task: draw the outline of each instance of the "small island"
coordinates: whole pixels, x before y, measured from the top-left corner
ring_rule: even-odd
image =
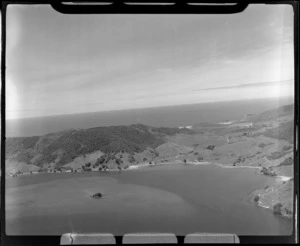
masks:
[[[96,193],[92,195],[90,196],[95,199],[99,199],[103,196],[102,193],[98,192],[99,193]]]

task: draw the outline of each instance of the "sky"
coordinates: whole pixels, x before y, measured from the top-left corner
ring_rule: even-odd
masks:
[[[23,6],[19,5],[10,5],[7,12],[6,83],[6,119],[12,119],[92,112],[212,102],[262,98],[292,96],[294,92],[293,23],[293,8],[287,5],[251,5],[242,13],[226,15],[110,15],[67,15],[56,12],[50,6],[34,5]]]

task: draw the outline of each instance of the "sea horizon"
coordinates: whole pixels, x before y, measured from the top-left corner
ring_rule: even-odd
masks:
[[[177,127],[188,126],[203,122],[216,123],[225,121],[238,120],[246,114],[257,114],[267,110],[274,109],[281,106],[294,103],[294,97],[282,97],[278,98],[272,98],[252,99],[214,102],[191,104],[168,106],[145,108],[140,108],[120,110],[91,112],[85,113],[58,115],[39,117],[12,119],[6,119],[6,137],[22,137],[37,136],[70,129],[86,129],[95,127],[139,124],[143,124],[155,127]]]

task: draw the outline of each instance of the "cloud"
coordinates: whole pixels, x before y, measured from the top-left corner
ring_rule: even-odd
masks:
[[[229,89],[244,88],[257,87],[274,86],[289,85],[293,83],[293,81],[291,80],[285,80],[287,81],[263,82],[253,83],[241,84],[228,86],[216,87],[206,88],[200,89],[196,89],[193,91],[200,91],[217,90]]]
[[[10,100],[7,109],[14,113],[13,117],[35,116],[43,114],[73,113],[99,111],[136,107],[162,106],[176,104],[198,103],[218,99],[226,100],[240,98],[243,90],[255,97],[270,95],[278,95],[283,91],[281,85],[291,85],[285,80],[293,78],[293,24],[292,9],[288,10],[282,6],[251,5],[245,12],[235,15],[116,15],[74,16],[58,14],[50,8],[36,7],[12,8],[10,23],[15,29],[7,33],[12,48],[7,57],[7,73],[11,77],[6,84],[13,84],[9,89]],[[262,94],[256,93],[266,86],[267,92]],[[283,86],[289,92],[293,86]],[[19,35],[21,42],[13,42]]]

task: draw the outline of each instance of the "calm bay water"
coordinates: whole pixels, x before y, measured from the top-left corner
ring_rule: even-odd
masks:
[[[171,232],[181,235],[194,232],[206,232],[235,233],[239,235],[289,235],[292,230],[292,222],[283,218],[273,215],[271,211],[257,207],[256,205],[249,201],[249,195],[255,190],[271,184],[276,179],[257,174],[255,170],[238,168],[234,169],[227,169],[209,166],[195,166],[170,165],[166,166],[120,172],[103,173],[45,174],[7,179],[6,206],[7,219],[6,232],[10,235],[58,235],[69,232],[108,232],[117,235],[133,232]],[[99,200],[90,199],[90,195],[96,192],[101,192],[105,195]]]
[[[101,112],[80,114],[57,116],[10,120],[6,120],[6,137],[16,137],[41,135],[68,129],[73,128],[89,128],[102,126],[127,125],[139,123],[155,127],[176,127],[190,125],[205,122],[218,122],[228,120],[239,120],[246,114],[257,114],[267,110],[276,108],[285,105],[293,103],[293,97],[285,97],[281,98],[277,98],[237,101],[198,104],[163,107],[155,108],[139,109],[105,112]]]

